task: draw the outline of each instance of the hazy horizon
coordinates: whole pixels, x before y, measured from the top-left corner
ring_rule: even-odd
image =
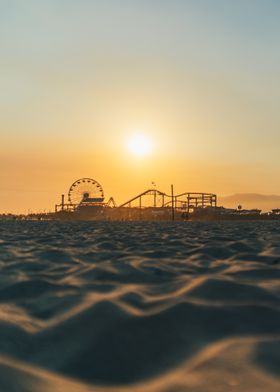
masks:
[[[102,183],[106,198],[114,196],[119,203],[150,187],[153,180],[159,189],[169,192],[171,182],[175,185],[176,193],[187,191],[211,192],[223,195],[247,193],[280,194],[280,183],[276,181],[280,162],[278,147],[280,141],[279,122],[279,33],[280,2],[273,0],[226,1],[222,0],[147,0],[59,1],[0,1],[1,94],[0,99],[1,116],[0,175],[0,212],[21,212],[51,210],[77,178],[91,177]],[[145,135],[151,143],[152,150],[140,156],[128,149],[128,140],[137,133]]]

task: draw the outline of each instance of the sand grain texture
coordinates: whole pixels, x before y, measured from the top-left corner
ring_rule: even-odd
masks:
[[[277,222],[170,223],[116,222],[0,222],[0,348],[0,391],[32,392],[91,391],[114,392],[121,391],[194,392],[245,391],[280,391],[280,227]]]

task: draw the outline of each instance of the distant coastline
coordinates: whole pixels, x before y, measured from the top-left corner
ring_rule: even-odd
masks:
[[[255,193],[237,193],[232,195],[224,196],[219,196],[219,200],[220,204],[228,208],[234,208],[240,205],[247,209],[252,209],[256,208],[260,209],[264,212],[271,211],[273,209],[280,208],[280,195],[270,195]]]
[[[280,220],[280,195],[268,195],[256,193],[238,193],[230,195],[218,197],[219,205],[213,205],[199,206],[190,212],[183,211],[181,203],[180,208],[176,206],[174,215],[175,221],[196,220],[276,220]],[[141,206],[141,217],[139,214],[139,206],[129,208],[130,214],[127,213],[128,209],[122,208],[122,213],[115,213],[120,210],[123,205],[117,206],[112,198],[113,205],[106,205],[106,212],[104,217],[97,213],[92,214],[90,210],[92,206],[87,205],[87,209],[86,213],[81,214],[73,213],[75,211],[65,211],[63,207],[61,211],[22,213],[0,213],[0,220],[34,220],[68,220],[157,220],[169,220],[172,214],[171,201],[164,208],[156,206]],[[145,191],[149,193],[157,192],[161,193],[154,189]]]

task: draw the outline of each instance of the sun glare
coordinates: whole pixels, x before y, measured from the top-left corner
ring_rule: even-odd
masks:
[[[129,138],[128,143],[128,148],[131,154],[139,156],[144,156],[150,153],[152,149],[152,141],[146,135],[142,134],[134,134]]]

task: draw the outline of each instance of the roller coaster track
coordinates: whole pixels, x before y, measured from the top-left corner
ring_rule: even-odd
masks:
[[[188,210],[188,211],[192,208],[200,206],[203,207],[211,206],[212,207],[216,207],[217,201],[217,197],[215,194],[209,193],[189,192],[185,192],[174,196],[174,200],[175,208]],[[150,195],[154,197],[153,207],[158,209],[157,197],[160,196],[161,198],[160,208],[165,207],[169,207],[172,203],[172,196],[160,191],[156,189],[148,189],[125,202],[116,208],[131,208],[134,201],[139,201],[138,208],[142,208],[142,198],[145,196]]]

